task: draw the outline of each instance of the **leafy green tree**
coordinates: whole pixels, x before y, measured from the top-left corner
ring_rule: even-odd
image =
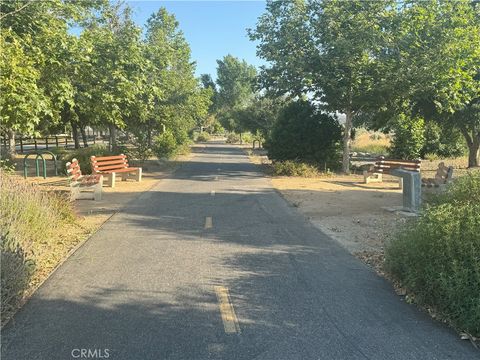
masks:
[[[15,1],[1,1],[0,6],[0,16],[2,49],[6,50],[2,55],[2,101],[2,121],[4,132],[8,132],[11,140],[10,149],[11,154],[15,151],[13,139],[16,131],[29,135],[34,135],[40,131],[60,122],[64,103],[73,104],[74,91],[69,77],[71,58],[74,53],[74,37],[68,33],[69,26],[83,22],[93,15],[93,11],[103,4],[99,1],[67,2],[56,0],[46,2],[17,0]]]
[[[249,131],[253,133],[259,132],[263,137],[267,137],[278,117],[280,112],[288,103],[285,99],[279,98],[275,98],[257,95],[250,103],[248,106],[233,111],[233,116],[240,125],[241,123],[241,128]]]
[[[42,115],[47,110],[47,100],[44,94],[37,84],[41,73],[36,69],[34,61],[30,57],[26,55],[21,44],[21,40],[13,32],[2,29],[0,40],[0,47],[2,50],[0,54],[0,100],[0,108],[1,130],[4,135],[8,135],[10,140],[8,151],[10,156],[15,155],[15,132],[20,132],[30,134],[34,133],[35,125],[39,123]]]
[[[191,58],[191,52],[189,46],[180,30],[178,21],[162,7],[158,12],[152,15],[147,22],[146,45],[146,53],[151,65],[149,72],[149,81],[153,88],[153,99],[154,107],[149,118],[154,127],[164,127],[172,132],[178,145],[184,144],[188,139],[188,134],[195,125],[199,118],[206,116],[211,102],[211,89],[201,89],[198,79],[194,77],[195,65]]]
[[[429,122],[434,121],[447,128],[453,125],[461,131],[469,148],[469,166],[479,166],[479,133],[480,123],[473,117],[465,116],[471,110],[480,93],[479,71],[480,63],[480,4],[469,0],[449,1],[405,1],[395,8],[396,14],[388,29],[389,39],[385,48],[379,55],[379,63],[383,77],[377,77],[376,86],[380,91],[377,97],[377,106],[370,121],[374,128],[388,127],[391,120],[399,114],[403,114],[412,119],[418,116],[425,118]]]
[[[263,81],[267,88],[277,93],[293,96],[307,94],[324,105],[327,111],[344,113],[346,117],[344,128],[342,170],[349,173],[349,157],[353,117],[363,109],[372,98],[371,92],[378,70],[376,55],[382,48],[385,25],[391,16],[393,2],[324,0],[326,1],[300,1],[267,2],[267,11],[259,20],[256,29],[250,31],[250,39],[259,41],[258,54],[273,65],[269,68],[264,68],[262,73]]]
[[[88,93],[82,98],[87,102],[82,108],[88,110],[88,116],[96,122],[108,126],[110,131],[110,142],[113,148],[117,147],[116,138],[116,128],[125,128],[127,120],[133,118],[139,101],[138,95],[142,90],[142,86],[145,82],[143,73],[144,61],[140,39],[141,32],[131,19],[131,10],[127,7],[121,8],[117,6],[106,6],[103,11],[101,19],[83,32],[81,36],[83,41],[90,47],[89,56],[91,65],[89,73],[84,76],[85,83],[84,88]]]
[[[217,111],[220,121],[225,128],[229,130],[242,132],[244,130],[241,123],[235,117],[235,111],[247,107],[253,99],[255,92],[256,70],[254,66],[248,64],[245,60],[241,60],[231,55],[227,55],[221,60],[217,60],[217,82]]]

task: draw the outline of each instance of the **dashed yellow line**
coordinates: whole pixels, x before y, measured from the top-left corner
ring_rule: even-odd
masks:
[[[229,292],[227,288],[223,286],[215,286],[214,288],[219,304],[221,317],[223,322],[225,333],[240,333],[240,329],[237,317],[234,310],[233,306],[230,300]]]
[[[212,228],[213,224],[212,217],[206,217],[205,221],[205,225],[204,228],[207,229]]]

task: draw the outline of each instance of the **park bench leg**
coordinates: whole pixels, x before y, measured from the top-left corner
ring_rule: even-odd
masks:
[[[142,176],[142,168],[139,168],[136,173],[136,181],[141,182]]]
[[[383,174],[379,173],[372,173],[365,170],[363,173],[364,179],[364,183],[367,184],[374,182],[383,182]]]
[[[115,187],[116,177],[116,173],[110,173],[109,175],[108,182],[108,186],[113,187],[111,188]]]

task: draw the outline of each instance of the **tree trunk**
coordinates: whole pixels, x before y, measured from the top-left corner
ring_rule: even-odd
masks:
[[[79,149],[80,147],[78,132],[78,128],[77,124],[73,121],[71,121],[72,131],[72,136],[74,141],[74,145],[75,149]]]
[[[469,150],[468,163],[468,168],[476,167],[480,167],[480,132],[475,131],[475,127],[472,131],[471,135],[466,127],[460,126],[461,133],[462,133],[466,141]]]
[[[352,125],[353,113],[349,108],[346,112],[346,118],[343,139],[343,148],[342,169],[343,173],[348,174],[350,173],[350,151],[351,139]]]
[[[85,129],[85,127],[84,126],[80,126],[80,130],[84,146],[84,147],[88,147],[88,140],[87,135]]]
[[[149,122],[147,126],[148,126],[147,133],[147,144],[150,149],[152,146],[152,129],[151,122]]]
[[[13,130],[9,130],[8,133],[8,146],[6,150],[6,154],[9,159],[13,160],[16,154],[15,137],[15,133]]]
[[[473,137],[473,141],[469,144],[468,145],[469,152],[468,161],[468,167],[470,168],[475,167],[479,167],[480,165],[480,134],[478,135]]]
[[[110,142],[109,140],[110,146],[110,150],[114,151],[117,147],[117,137],[116,128],[114,124],[110,124],[109,127],[109,136]]]

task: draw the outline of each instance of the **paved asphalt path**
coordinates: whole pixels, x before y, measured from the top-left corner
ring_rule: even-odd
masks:
[[[162,180],[150,191],[143,194],[114,216],[43,285],[3,332],[2,360],[99,358],[135,360],[158,359],[382,359],[479,359],[480,354],[469,342],[460,340],[454,332],[402,301],[389,284],[312,226],[274,191],[269,182],[238,148],[222,144],[210,144],[204,148],[196,150],[192,158],[169,178]]]

